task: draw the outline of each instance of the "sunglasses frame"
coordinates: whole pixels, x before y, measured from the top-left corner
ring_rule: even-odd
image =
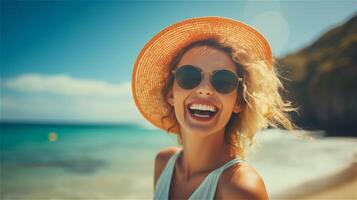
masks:
[[[226,69],[219,69],[210,72],[206,72],[210,74],[210,83],[214,89],[218,92],[222,94],[228,94],[232,92],[233,90],[227,93],[222,93],[217,90],[212,83],[212,78],[217,72],[222,71],[228,71],[233,74],[234,74],[235,78],[237,79],[237,83],[236,88],[239,86],[239,82],[242,82],[243,80],[243,78],[239,77],[236,73],[230,70]],[[196,88],[202,81],[203,80],[205,75],[202,69],[196,66],[187,64],[189,65],[184,65],[174,70],[172,70],[173,76],[174,74],[174,78],[177,82],[176,75],[176,71],[181,68],[184,67],[188,66],[192,67],[196,69],[200,72],[201,76],[201,80],[199,84],[193,88],[192,89]],[[180,85],[181,88],[185,89],[186,88],[184,88]],[[190,90],[191,89],[186,89],[188,90]]]

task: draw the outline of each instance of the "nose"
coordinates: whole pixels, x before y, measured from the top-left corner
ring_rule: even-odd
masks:
[[[211,95],[213,94],[213,90],[210,84],[210,80],[209,82],[208,78],[204,78],[204,81],[203,79],[200,85],[199,85],[196,91],[199,95]]]

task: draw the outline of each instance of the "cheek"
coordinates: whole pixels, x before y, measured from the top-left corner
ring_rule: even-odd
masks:
[[[226,96],[221,99],[223,107],[222,113],[226,115],[228,115],[228,117],[229,119],[233,111],[234,107],[236,103],[237,95],[237,93],[232,93],[234,94],[230,94]]]
[[[184,90],[175,84],[173,87],[173,92],[174,106],[176,117],[179,117],[184,114],[185,108],[185,99],[187,95],[187,91]]]

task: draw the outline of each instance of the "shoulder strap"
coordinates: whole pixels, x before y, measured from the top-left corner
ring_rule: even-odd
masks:
[[[236,158],[231,160],[222,166],[211,172],[204,180],[201,184],[191,196],[188,200],[201,199],[213,200],[216,190],[217,185],[221,174],[225,170],[231,166],[239,162],[245,162],[246,160],[240,158]]]
[[[179,150],[170,158],[160,176],[157,182],[156,190],[154,195],[154,199],[157,200],[168,199],[170,186],[171,181],[174,168],[175,162],[181,150]]]

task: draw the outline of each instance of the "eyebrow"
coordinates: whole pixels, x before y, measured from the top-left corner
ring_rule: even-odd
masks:
[[[228,70],[238,75],[238,70],[236,71],[225,68],[221,68],[211,71],[208,72],[214,72],[220,70]],[[198,68],[203,71],[203,68],[196,65],[190,64],[185,64],[178,66],[176,69],[180,68],[178,67],[188,66],[192,66]],[[222,67],[224,67],[223,65]]]
[[[189,65],[189,66],[193,66],[201,69],[205,69],[204,68],[197,65],[191,64],[182,64],[184,65],[179,65],[177,68]],[[216,70],[218,70],[223,69],[231,71],[235,71],[227,68],[229,67],[221,66],[217,66],[220,68]],[[216,71],[215,69],[214,71]]]

